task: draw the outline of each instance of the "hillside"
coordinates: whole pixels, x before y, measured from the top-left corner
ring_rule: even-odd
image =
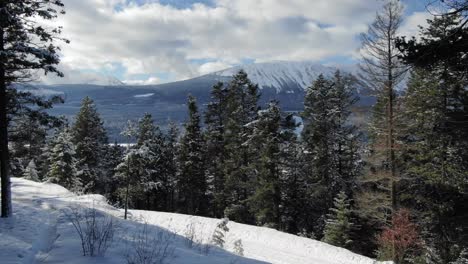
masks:
[[[126,263],[125,254],[133,249],[129,243],[131,237],[144,227],[143,223],[147,223],[150,232],[170,239],[174,254],[167,263],[202,263],[206,264],[217,263],[268,263],[295,264],[299,263],[322,264],[367,264],[376,263],[372,259],[355,254],[347,250],[329,245],[321,242],[280,232],[272,229],[228,222],[228,231],[225,238],[225,250],[212,246],[196,246],[197,241],[202,244],[210,243],[213,232],[220,220],[179,214],[131,210],[130,220],[122,220],[122,210],[112,207],[99,195],[88,195],[78,196],[58,185],[47,183],[38,183],[13,177],[12,181],[14,216],[9,219],[0,219],[0,259],[2,263]],[[69,219],[71,209],[93,207],[99,211],[96,218],[102,218],[112,216],[116,225],[113,242],[104,256],[94,257],[83,257],[80,251],[80,241]],[[241,239],[245,257],[234,254],[234,241]],[[195,237],[195,243],[193,247],[188,246],[187,236]]]

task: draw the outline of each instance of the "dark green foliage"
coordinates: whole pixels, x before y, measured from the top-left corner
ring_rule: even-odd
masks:
[[[249,199],[257,224],[278,228],[281,226],[281,214],[280,210],[281,202],[281,177],[280,156],[282,139],[281,132],[281,113],[277,102],[271,102],[267,109],[260,111],[258,119],[246,125],[253,131],[245,143],[249,147],[257,150],[257,158],[252,161],[252,170],[256,172],[256,187],[254,193]]]
[[[405,127],[405,132],[404,136],[405,148],[402,154],[405,166],[405,188],[402,198],[404,203],[418,211],[418,217],[419,223],[423,229],[423,235],[428,245],[437,251],[437,255],[445,262],[454,261],[459,251],[454,245],[466,245],[467,233],[455,231],[467,228],[468,219],[467,208],[468,197],[466,193],[467,187],[466,183],[468,167],[466,162],[468,141],[463,122],[458,122],[452,118],[459,115],[453,113],[462,110],[457,106],[460,102],[457,93],[453,94],[452,85],[456,87],[456,83],[445,82],[442,86],[438,80],[437,75],[421,70],[415,70],[408,84],[408,91],[404,99]]]
[[[206,132],[205,130],[206,148],[206,164],[209,193],[213,201],[211,205],[210,205],[213,217],[223,217],[226,206],[226,195],[224,191],[225,175],[224,171],[226,156],[225,127],[227,120],[226,106],[227,104],[227,91],[224,87],[223,83],[219,83],[213,86],[211,94],[211,101],[208,105],[205,115]]]
[[[82,184],[77,176],[77,171],[76,166],[77,162],[76,157],[75,146],[72,141],[72,137],[69,130],[66,128],[63,130],[57,132],[55,136],[50,142],[48,147],[49,149],[49,155],[48,159],[49,169],[45,179],[50,182],[59,184],[72,191],[81,191]]]
[[[227,90],[226,120],[224,137],[226,156],[224,169],[225,177],[225,193],[228,206],[225,210],[225,216],[232,220],[247,223],[254,223],[254,218],[248,207],[248,199],[253,192],[254,173],[250,168],[251,161],[256,154],[254,149],[245,144],[252,129],[245,125],[257,119],[258,86],[252,83],[244,71],[239,71],[228,85]]]
[[[0,2],[0,166],[2,197],[2,217],[9,217],[11,213],[11,196],[9,168],[10,164],[9,149],[9,136],[8,132],[10,119],[9,114],[21,108],[22,104],[17,104],[18,100],[17,93],[10,85],[17,83],[31,81],[35,70],[47,73],[54,73],[60,76],[64,75],[55,67],[59,63],[58,48],[54,44],[61,32],[61,28],[45,27],[38,20],[54,20],[59,13],[64,13],[62,0],[48,1],[4,0]],[[40,100],[34,106],[41,107]]]
[[[326,213],[333,204],[333,194],[343,191],[350,193],[354,186],[356,177],[360,173],[359,136],[354,126],[348,124],[351,106],[357,101],[353,95],[354,79],[350,76],[343,76],[337,71],[333,79],[325,79],[324,75],[319,76],[312,86],[308,88],[305,100],[305,108],[303,115],[305,126],[303,133],[303,139],[305,146],[305,159],[309,161],[309,171],[308,180],[310,184],[309,193],[312,202],[311,209],[311,214],[315,227],[315,233],[321,234],[323,227]]]
[[[76,146],[76,154],[78,162],[77,166],[78,170],[78,174],[83,186],[85,192],[98,193],[104,193],[106,183],[109,179],[106,179],[106,174],[103,167],[103,160],[108,147],[108,139],[102,122],[92,99],[86,96],[82,101],[80,110],[77,115],[75,122],[71,129],[73,142]]]
[[[345,192],[343,191],[336,196],[334,202],[334,206],[330,210],[330,214],[328,214],[324,231],[324,236],[322,241],[339,247],[350,248],[351,242],[352,244],[351,233],[354,226],[351,217],[351,212],[352,214],[350,203]]]
[[[204,158],[205,152],[205,144],[201,130],[200,123],[200,117],[195,98],[189,96],[188,103],[189,119],[185,124],[185,132],[181,139],[179,157],[178,161],[180,166],[177,185],[179,198],[179,211],[183,213],[203,215],[206,214],[207,208],[207,203],[206,196],[207,186],[205,172],[205,162]]]

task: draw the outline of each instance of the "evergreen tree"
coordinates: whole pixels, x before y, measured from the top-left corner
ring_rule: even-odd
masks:
[[[224,142],[225,140],[225,153],[226,157],[224,162],[225,188],[226,202],[228,206],[225,210],[225,216],[235,221],[246,223],[254,223],[254,217],[250,211],[247,203],[254,190],[252,183],[255,181],[254,174],[250,167],[250,162],[256,155],[255,150],[244,144],[247,140],[252,131],[247,125],[251,122],[257,119],[258,105],[258,85],[252,83],[245,72],[241,70],[233,77],[231,82],[227,85],[226,114],[227,119],[225,125]]]
[[[82,186],[80,180],[77,176],[77,171],[76,166],[77,162],[75,156],[76,154],[75,149],[69,129],[64,129],[56,134],[55,138],[50,143],[50,154],[48,163],[50,167],[46,176],[47,181],[61,185],[66,188],[73,191],[79,191]]]
[[[467,248],[467,233],[456,231],[467,229],[468,217],[467,173],[468,147],[468,92],[466,88],[468,81],[466,59],[466,32],[466,7],[459,1],[451,1],[443,4],[453,5],[450,10],[429,20],[427,28],[421,28],[420,39],[414,39],[400,46],[405,61],[416,67],[411,76],[403,103],[404,114],[402,140],[404,144],[402,159],[404,163],[405,187],[403,191],[405,204],[417,211],[417,220],[422,230],[422,234],[429,251],[443,263],[449,263],[456,260],[462,248]]]
[[[50,115],[47,110],[52,108],[53,104],[63,102],[61,98],[54,96],[48,100],[34,95],[31,92],[17,91],[15,93],[11,92],[10,95],[15,95],[14,99],[10,101],[11,111],[9,113],[11,118],[9,128],[9,137],[11,153],[11,174],[17,177],[22,175],[24,169],[33,158],[40,166],[43,161],[41,158],[42,150],[46,145],[46,138],[47,134],[50,129],[58,127],[62,124],[61,119]]]
[[[310,204],[307,195],[309,187],[307,179],[308,175],[307,166],[308,163],[306,158],[304,146],[295,131],[300,124],[297,123],[293,114],[286,116],[282,122],[282,136],[283,140],[280,155],[281,176],[282,202],[281,206],[282,210],[282,226],[280,229],[290,233],[304,235],[311,230],[311,222],[308,218],[308,213]]]
[[[468,167],[466,163],[468,141],[465,127],[460,119],[453,117],[464,116],[453,113],[462,110],[457,91],[452,94],[455,83],[445,82],[440,86],[440,78],[437,73],[420,70],[415,70],[409,80],[407,92],[404,98],[404,132],[402,141],[406,145],[401,156],[404,163],[404,183],[402,202],[416,210],[418,223],[423,228],[423,236],[428,246],[432,248],[443,262],[455,261],[458,255],[457,247],[467,247],[466,234],[454,230],[466,228],[468,218],[467,207],[468,196],[466,194],[467,187],[466,183]]]
[[[253,212],[254,212],[257,224],[269,226],[277,228],[281,227],[281,214],[280,210],[281,202],[281,175],[280,158],[282,138],[281,135],[281,113],[277,102],[271,102],[266,110],[260,111],[258,119],[247,125],[252,129],[252,133],[245,144],[257,150],[258,158],[252,162],[252,169],[257,172],[256,179],[256,187],[253,195],[249,198]]]
[[[146,205],[140,209],[155,210],[161,210],[165,199],[165,195],[163,191],[161,191],[163,183],[164,173],[164,137],[158,126],[155,125],[151,115],[146,113],[143,118],[139,121],[137,143],[136,147],[140,147],[140,153],[139,158],[141,159],[136,163],[142,165],[141,171],[145,172],[142,176],[141,182],[143,186],[143,194],[145,201],[141,201]],[[142,148],[144,145],[145,149]]]
[[[360,173],[359,136],[354,126],[349,124],[350,110],[357,99],[354,95],[354,79],[350,76],[343,76],[340,72],[336,72],[333,78],[327,80],[322,74],[307,91],[303,116],[306,123],[303,133],[303,138],[306,152],[305,159],[309,161],[309,172],[308,181],[312,203],[311,214],[312,220],[315,224],[315,233],[319,235],[323,228],[327,211],[333,204],[333,194],[342,191],[350,193],[354,187],[356,177]]]
[[[330,213],[326,222],[324,233],[323,241],[332,245],[340,247],[349,248],[352,242],[351,235],[352,230],[354,225],[351,219],[351,207],[346,194],[344,191],[341,191],[334,200],[334,207],[330,209]]]
[[[207,186],[205,171],[205,163],[204,159],[205,151],[205,144],[200,125],[200,117],[194,96],[189,96],[188,102],[189,120],[184,124],[185,131],[180,144],[179,163],[180,169],[178,177],[179,211],[183,213],[201,215],[206,214],[207,206],[206,196]]]
[[[12,84],[30,81],[34,71],[41,70],[46,73],[55,73],[60,76],[64,75],[55,67],[59,62],[58,52],[59,48],[52,43],[58,39],[62,28],[46,27],[37,22],[41,19],[50,20],[56,19],[59,13],[64,13],[62,1],[58,0],[53,1],[5,0],[0,2],[0,164],[1,186],[1,217],[8,217],[12,215],[9,164],[9,136],[8,132],[9,122],[8,114],[14,109],[10,103],[19,98]]]
[[[22,176],[26,179],[38,182],[39,180],[38,174],[35,162],[34,163],[34,159],[32,159],[28,164],[28,165],[24,171]]]
[[[224,216],[224,211],[226,207],[226,196],[224,191],[225,177],[224,170],[226,155],[225,150],[226,146],[224,138],[225,134],[226,118],[227,91],[224,87],[224,83],[218,83],[213,86],[211,93],[211,101],[208,105],[205,115],[206,130],[205,134],[207,149],[206,163],[209,194],[212,198],[213,202],[211,205],[212,216],[216,217],[220,217]]]
[[[110,180],[106,185],[106,189],[105,193],[110,202],[117,202],[119,197],[117,192],[119,187],[119,182],[114,178],[117,173],[116,168],[121,162],[124,156],[125,149],[116,142],[108,148],[105,159],[106,177]]]
[[[76,147],[76,151],[78,162],[77,166],[79,171],[79,177],[83,185],[85,192],[98,193],[105,193],[105,185],[110,180],[106,178],[106,174],[103,167],[105,154],[107,152],[108,144],[107,135],[95,105],[92,99],[86,96],[82,101],[80,110],[77,115],[71,131],[73,136],[72,140]]]
[[[117,181],[120,188],[116,192],[118,197],[120,197],[124,206],[124,219],[127,219],[128,210],[130,194],[130,185],[138,182],[137,174],[133,169],[133,162],[135,154],[134,148],[131,147],[130,143],[137,134],[137,130],[133,122],[128,120],[126,125],[120,134],[128,139],[128,143],[125,155],[122,158],[121,162],[117,165],[115,169],[114,181]]]
[[[179,135],[179,130],[176,124],[171,122],[169,125],[169,130],[167,134],[164,139],[164,153],[162,163],[163,163],[162,167],[163,171],[161,182],[164,198],[163,199],[164,203],[161,210],[173,212],[175,209],[175,201],[177,177],[178,168],[178,164],[177,160],[179,152],[179,141],[178,143]]]

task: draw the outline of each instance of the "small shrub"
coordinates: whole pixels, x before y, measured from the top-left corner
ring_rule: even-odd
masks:
[[[242,256],[244,256],[244,251],[242,241],[243,240],[239,239],[234,242],[234,251],[237,255]]]
[[[415,224],[411,222],[409,209],[401,209],[395,213],[392,218],[392,223],[390,227],[385,228],[381,234],[377,238],[379,249],[378,254],[380,259],[387,260],[393,260],[397,263],[401,263],[405,258],[412,254],[415,250],[419,248],[421,243],[420,241],[418,232]]]
[[[184,234],[185,238],[186,238],[185,242],[188,248],[192,248],[197,250],[200,254],[208,255],[211,249],[211,246],[208,239],[206,242],[204,238],[201,230],[205,230],[203,225],[196,225],[195,221],[192,220],[186,227]],[[199,233],[196,232],[198,231]]]
[[[116,227],[113,217],[101,213],[94,208],[90,208],[84,209],[79,207],[75,207],[65,212],[65,216],[67,217],[74,227],[81,240],[81,247],[83,256],[103,256],[107,250],[112,244]]]
[[[130,246],[125,255],[128,264],[164,264],[166,260],[173,258],[175,248],[173,244],[175,238],[175,234],[170,232],[161,230],[155,231],[150,231],[146,222],[143,227],[130,239]]]
[[[224,218],[218,223],[213,234],[212,239],[212,243],[216,246],[221,247],[219,248],[224,248],[224,243],[225,243],[224,239],[225,237],[225,233],[229,232],[229,227],[228,229],[227,225],[229,221],[227,218]]]

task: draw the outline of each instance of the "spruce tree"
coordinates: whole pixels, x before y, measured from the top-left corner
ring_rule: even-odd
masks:
[[[359,136],[355,127],[349,124],[350,109],[356,101],[354,94],[354,82],[352,76],[342,76],[340,72],[336,72],[334,78],[326,79],[322,74],[307,90],[303,115],[305,127],[302,135],[305,147],[305,158],[308,162],[307,166],[309,173],[307,178],[310,198],[312,202],[310,217],[315,224],[314,231],[318,236],[322,232],[325,222],[326,213],[333,204],[334,199],[333,194],[343,191],[350,193],[355,183],[355,179],[360,169],[358,149],[359,143]]]
[[[218,83],[213,86],[211,93],[211,100],[207,107],[205,114],[205,119],[206,130],[205,135],[207,147],[206,163],[208,186],[209,192],[212,197],[213,202],[211,206],[212,215],[216,217],[220,217],[224,216],[224,210],[226,207],[226,196],[224,192],[225,175],[223,170],[225,165],[225,161],[226,157],[225,148],[226,147],[224,138],[226,122],[226,107],[227,91],[224,87],[224,83]]]
[[[256,171],[256,181],[254,193],[249,199],[254,212],[257,224],[278,228],[281,226],[281,216],[280,207],[282,203],[281,198],[281,175],[280,158],[282,138],[281,137],[281,113],[277,102],[271,102],[267,109],[260,111],[258,119],[247,125],[252,129],[252,133],[249,138],[244,144],[257,150],[258,158],[252,161],[252,170]]]
[[[68,129],[64,129],[56,134],[55,138],[50,143],[49,169],[46,177],[47,181],[61,185],[66,188],[73,191],[79,191],[82,186],[80,180],[77,176],[77,168],[76,170],[77,161],[75,157],[76,153],[71,134]]]
[[[78,162],[77,166],[79,173],[79,177],[82,183],[85,192],[98,193],[105,193],[105,185],[110,180],[106,178],[106,174],[103,167],[104,162],[103,160],[108,147],[108,138],[102,122],[95,105],[92,99],[86,96],[82,101],[80,109],[76,117],[75,122],[71,130],[73,136],[72,140],[76,147],[76,154]]]
[[[408,83],[407,93],[403,99],[404,109],[403,127],[405,132],[401,135],[405,146],[402,152],[402,160],[404,160],[404,181],[406,188],[402,189],[403,197],[402,201],[405,205],[417,210],[417,218],[422,229],[427,246],[432,248],[443,262],[450,262],[456,259],[458,252],[454,249],[455,245],[462,247],[467,246],[465,235],[453,230],[465,228],[468,219],[467,206],[468,198],[466,194],[467,186],[465,182],[468,177],[468,168],[466,162],[468,141],[466,137],[466,129],[454,117],[464,115],[452,114],[458,111],[459,100],[457,95],[452,94],[452,86],[456,83],[444,82],[444,86],[440,86],[440,78],[436,72],[428,72],[417,68],[412,74]],[[440,102],[445,100],[447,104]]]
[[[354,226],[351,217],[351,209],[350,203],[345,192],[341,191],[334,199],[334,207],[330,208],[330,214],[328,214],[324,231],[324,236],[322,240],[323,241],[332,245],[345,248],[349,248],[352,242],[351,235],[352,230]]]
[[[138,129],[137,143],[136,147],[140,148],[141,155],[139,155],[140,160],[136,163],[145,166],[140,169],[145,172],[140,176],[142,177],[141,181],[143,185],[143,194],[145,201],[142,201],[145,205],[143,209],[161,210],[161,207],[165,199],[165,195],[160,189],[163,184],[164,172],[164,137],[158,126],[155,125],[151,114],[145,114],[143,118],[139,120]],[[147,148],[142,149],[143,146]]]
[[[28,165],[25,169],[22,176],[26,179],[38,182],[39,180],[39,178],[37,168],[33,158],[28,164]]]
[[[189,96],[188,100],[189,120],[184,124],[185,132],[181,139],[179,158],[178,160],[180,168],[178,179],[179,211],[183,213],[203,215],[206,214],[207,207],[207,201],[206,197],[207,185],[205,173],[205,162],[204,158],[205,154],[205,144],[200,125],[201,122],[195,97]]]
[[[9,122],[8,114],[15,108],[8,104],[18,98],[12,83],[28,82],[32,79],[33,71],[41,70],[46,73],[54,73],[60,76],[64,75],[55,67],[59,63],[58,48],[53,42],[59,39],[61,28],[45,27],[37,21],[42,20],[52,20],[57,18],[58,14],[64,14],[62,0],[48,1],[12,0],[5,0],[0,2],[0,164],[1,186],[1,217],[8,217],[12,215],[9,164],[9,136],[8,132]]]
[[[171,122],[169,125],[169,130],[166,135],[164,139],[164,145],[163,166],[162,164],[163,173],[161,181],[162,185],[161,188],[164,192],[164,201],[163,210],[173,212],[175,209],[175,202],[178,162],[177,160],[179,151],[179,129],[175,123]]]
[[[252,83],[245,72],[241,70],[232,79],[227,86],[226,113],[227,120],[226,120],[224,137],[226,158],[224,163],[226,203],[229,205],[225,210],[225,216],[235,221],[246,223],[255,223],[254,218],[248,207],[248,199],[253,193],[254,172],[250,168],[250,162],[256,154],[255,149],[251,148],[247,145],[243,144],[252,132],[251,128],[246,125],[257,119],[258,105],[258,85]]]
[[[293,234],[299,234],[304,235],[311,230],[310,224],[312,225],[308,219],[307,215],[309,204],[307,197],[309,187],[307,179],[308,175],[307,166],[308,162],[306,158],[304,146],[297,134],[296,130],[299,125],[295,118],[294,114],[288,114],[282,121],[282,136],[283,140],[280,155],[281,180],[282,196],[282,216],[280,229]]]
[[[403,191],[405,204],[417,211],[417,216],[427,246],[441,262],[448,263],[456,260],[462,248],[468,248],[465,232],[456,232],[465,228],[468,221],[467,195],[468,161],[468,109],[468,93],[466,89],[468,82],[466,58],[467,29],[466,24],[466,7],[459,1],[446,1],[445,5],[453,5],[447,12],[428,20],[428,27],[421,28],[420,37],[400,46],[405,61],[415,68],[408,83],[408,88],[403,101],[403,126],[402,141],[404,145],[402,156],[404,163],[404,180],[407,187]]]

